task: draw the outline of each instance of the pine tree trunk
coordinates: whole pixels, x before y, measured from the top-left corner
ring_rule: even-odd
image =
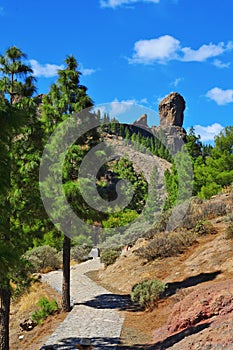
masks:
[[[10,297],[11,295],[10,290],[10,286],[5,286],[7,287],[0,287],[0,350],[9,350],[9,325],[10,305]]]
[[[71,308],[70,303],[70,245],[71,241],[70,238],[65,235],[64,237],[63,246],[63,273],[62,292],[62,311],[67,312],[69,312]]]

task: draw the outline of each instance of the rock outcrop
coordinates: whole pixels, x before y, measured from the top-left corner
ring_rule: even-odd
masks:
[[[185,102],[184,98],[180,94],[176,92],[172,92],[161,101],[159,105],[160,126],[152,128],[154,135],[162,134],[164,139],[164,145],[168,148],[170,153],[174,154],[178,152],[186,141],[186,130],[182,127],[184,118]]]
[[[181,301],[176,304],[171,311],[171,313],[166,325],[158,329],[154,333],[154,342],[160,345],[163,349],[167,348],[175,350],[179,349],[188,349],[192,350],[197,349],[232,349],[232,327],[233,305],[233,294],[232,279],[227,281],[222,281],[197,287],[196,290],[183,297]]]
[[[184,98],[180,94],[176,92],[172,92],[161,101],[159,105],[160,126],[152,126],[152,128],[149,128],[147,122],[147,116],[148,115],[144,114],[137,119],[133,124],[133,126],[138,127],[147,131],[148,131],[161,141],[168,150],[171,155],[176,154],[182,147],[185,142],[186,144],[186,130],[182,127],[184,118],[185,102]],[[137,131],[132,128],[132,133]]]
[[[159,105],[160,127],[164,128],[168,126],[175,126],[182,127],[183,125],[184,114],[185,106],[185,101],[183,97],[178,93],[176,92],[172,92],[161,101]]]
[[[134,126],[138,126],[144,128],[149,129],[147,122],[147,114],[144,114],[140,116],[133,124]]]

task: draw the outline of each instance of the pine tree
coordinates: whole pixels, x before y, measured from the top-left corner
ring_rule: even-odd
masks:
[[[159,193],[159,180],[158,175],[159,177],[158,171],[156,166],[154,166],[152,170],[150,178],[150,182],[148,197],[144,211],[144,216],[147,222],[152,223],[154,223],[156,219],[156,215],[159,211],[162,203],[161,204],[161,199]]]
[[[58,78],[56,83],[52,85],[48,94],[44,97],[42,107],[42,119],[47,137],[51,134],[61,122],[84,109],[92,106],[93,102],[87,94],[87,88],[79,83],[81,73],[78,70],[78,64],[74,56],[68,56],[65,60],[66,67],[63,69],[58,71]],[[69,149],[67,160],[64,170],[64,181],[67,198],[71,205],[78,196],[78,188],[76,182],[74,181],[78,176],[78,168],[82,158],[85,153],[84,149],[79,146],[87,141],[88,137],[87,135],[77,141],[78,142]],[[69,237],[65,236],[63,244],[63,275],[62,298],[62,307],[63,311],[70,311],[70,249],[71,241]],[[93,131],[89,139],[89,147],[93,142],[98,135]],[[68,227],[72,228],[72,223],[67,218],[66,228],[66,232]]]
[[[13,147],[14,141],[27,121],[28,113],[31,106],[31,97],[35,91],[34,79],[31,74],[32,70],[28,65],[23,62],[26,56],[21,50],[14,46],[6,50],[5,55],[0,55],[0,71],[2,75],[0,82],[1,126],[0,130],[1,134],[1,151],[0,168],[2,182],[0,196],[1,201],[0,208],[1,213],[0,220],[0,224],[1,230],[0,234],[1,246],[5,253],[7,248],[7,254],[5,254],[6,260],[2,258],[2,265],[6,272],[5,274],[1,274],[0,283],[0,297],[1,301],[0,316],[0,350],[9,350],[9,323],[10,301],[11,292],[10,285],[10,272],[13,266],[17,266],[16,262],[19,258],[19,251],[16,238],[11,227],[11,219],[13,211],[16,210],[14,203],[14,197],[12,191],[12,181],[14,161]],[[14,251],[14,259],[12,259],[12,251]]]

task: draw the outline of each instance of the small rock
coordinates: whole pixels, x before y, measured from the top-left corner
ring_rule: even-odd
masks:
[[[36,327],[37,325],[38,324],[34,321],[30,319],[28,319],[24,320],[21,324],[20,322],[20,327],[25,331],[29,331]]]
[[[32,276],[33,279],[36,280],[41,280],[42,277],[40,273],[33,273]]]

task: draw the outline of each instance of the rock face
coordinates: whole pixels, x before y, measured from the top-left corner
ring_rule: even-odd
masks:
[[[183,297],[181,301],[174,305],[169,318],[166,324],[154,332],[154,342],[156,342],[155,348],[163,349],[182,350],[186,349],[195,350],[199,349],[203,350],[212,349],[232,349],[232,344],[233,336],[232,331],[233,317],[233,293],[232,280],[221,281],[196,287],[196,290]],[[157,343],[161,347],[156,347]]]
[[[147,122],[147,114],[144,114],[140,116],[133,124],[133,125],[143,127],[149,128]]]
[[[133,127],[138,127],[145,130],[145,132],[151,133],[162,142],[164,146],[168,149],[170,154],[173,155],[180,151],[182,147],[186,141],[186,136],[187,134],[184,128],[182,127],[184,118],[185,102],[184,98],[180,94],[176,92],[172,92],[160,102],[159,107],[160,122],[160,126],[152,126],[152,128],[148,127],[147,122],[147,117],[146,113],[141,116],[133,123]],[[137,130],[132,129],[131,132],[133,133],[138,132]],[[147,134],[143,135],[147,137]],[[140,132],[142,135],[142,130]]]
[[[183,97],[178,93],[176,92],[172,92],[160,102],[159,106],[160,124],[161,128],[168,126],[175,126],[182,127],[183,123],[185,106],[185,101]]]

